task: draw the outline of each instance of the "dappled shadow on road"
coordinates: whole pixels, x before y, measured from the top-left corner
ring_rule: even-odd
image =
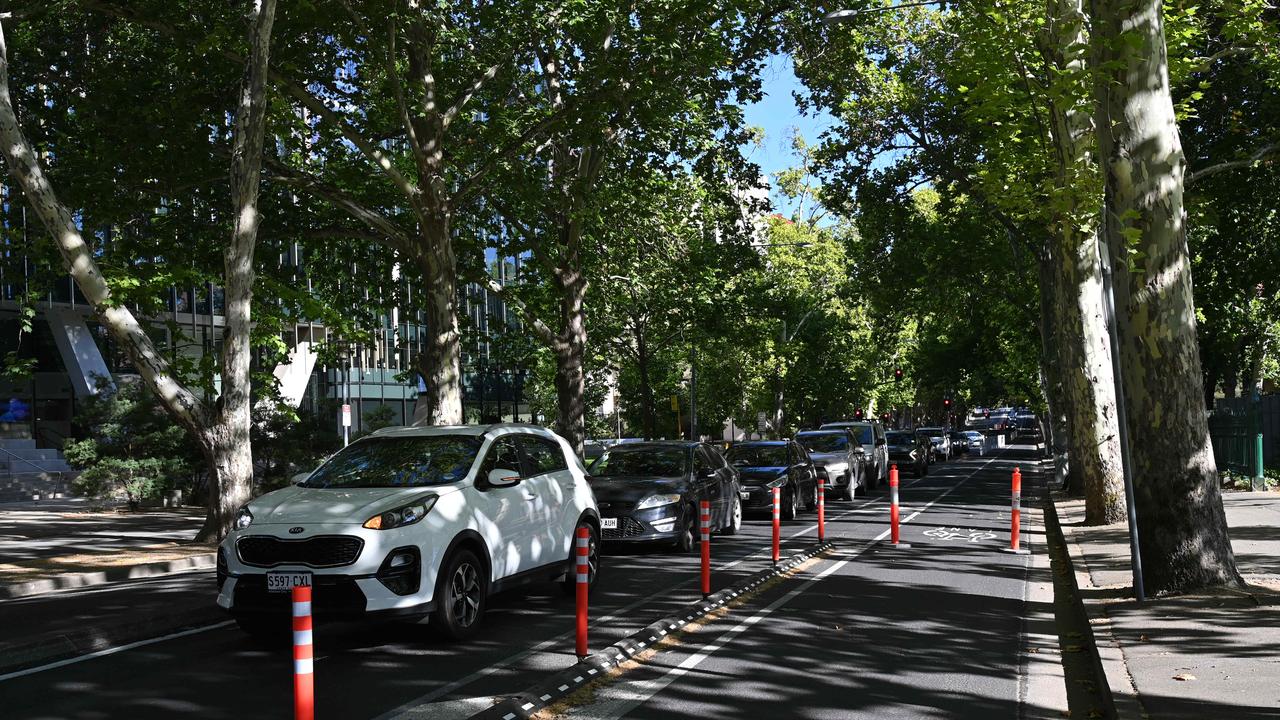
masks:
[[[987,558],[981,550],[951,548],[946,559],[956,572],[940,571],[938,560],[891,549],[862,556],[858,573],[832,574],[717,651],[714,662],[704,663],[644,707],[626,716],[636,718],[774,717],[837,718],[895,716],[954,718],[1018,717],[1019,638],[1024,607],[1019,583],[1021,568]],[[636,678],[655,675],[681,659],[661,657]],[[707,631],[711,642],[721,625]]]

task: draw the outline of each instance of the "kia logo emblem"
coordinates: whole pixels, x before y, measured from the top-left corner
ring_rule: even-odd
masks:
[[[291,534],[299,534],[304,532],[305,528],[301,526],[297,526],[290,528],[288,532]]]

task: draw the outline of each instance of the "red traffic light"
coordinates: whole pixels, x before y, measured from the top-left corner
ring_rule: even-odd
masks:
[[[895,380],[901,380],[903,377],[903,372],[901,368],[895,368],[894,373]]]
[[[944,406],[948,407],[952,404],[950,399],[944,399]]]

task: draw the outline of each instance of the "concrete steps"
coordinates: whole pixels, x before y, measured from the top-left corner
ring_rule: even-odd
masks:
[[[0,438],[0,503],[11,502],[28,502],[33,500],[66,497],[71,495],[71,482],[78,473],[67,463],[59,450],[37,448],[35,440],[28,438]]]

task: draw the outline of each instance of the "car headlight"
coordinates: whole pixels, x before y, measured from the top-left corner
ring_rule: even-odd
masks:
[[[679,503],[681,499],[681,495],[677,494],[657,494],[646,497],[637,504],[636,509],[640,510]]]
[[[254,520],[254,516],[247,506],[242,506],[237,512],[232,524],[233,530],[242,530],[250,526]]]
[[[837,463],[833,464],[829,464],[825,465],[826,472],[832,476],[837,476],[845,473],[848,469],[848,465],[845,463]]]
[[[912,460],[916,459],[917,455],[917,451],[913,449],[909,452],[909,456]]]
[[[781,474],[772,480],[768,481],[765,485],[766,488],[776,488],[781,487],[786,484],[788,478],[786,474]]]
[[[362,526],[367,529],[386,530],[403,527],[417,523],[430,511],[438,499],[437,495],[428,495],[416,499],[408,504],[382,512],[368,519]]]

